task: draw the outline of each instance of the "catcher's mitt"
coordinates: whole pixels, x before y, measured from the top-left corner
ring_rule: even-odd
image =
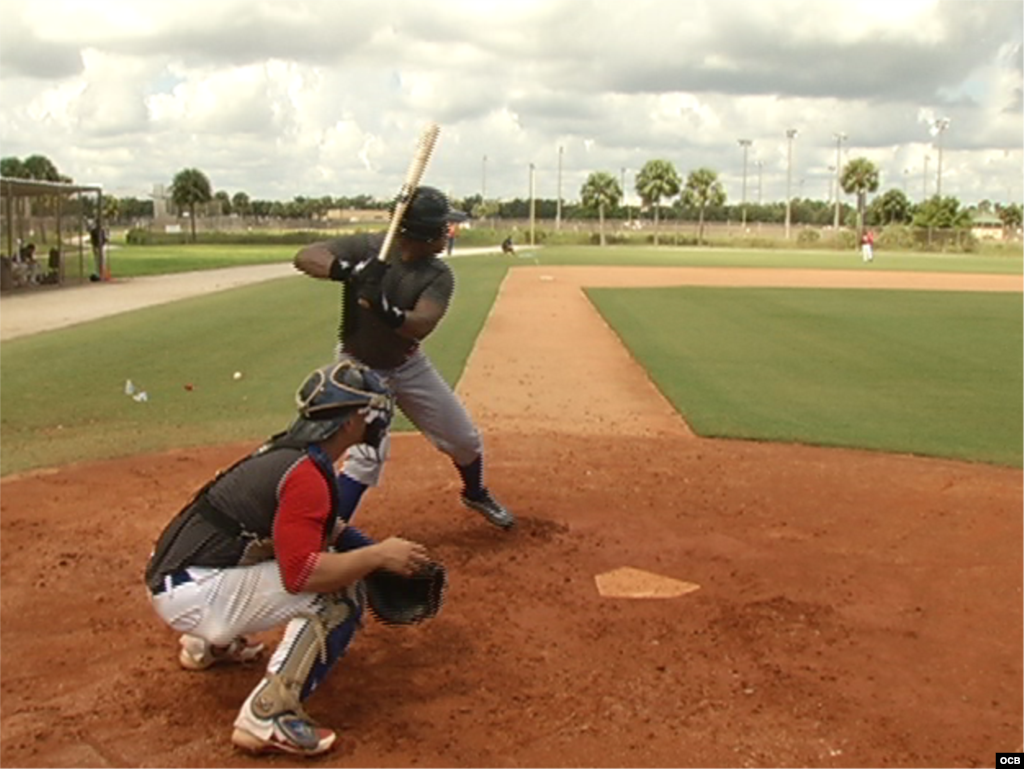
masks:
[[[445,568],[438,562],[427,565],[414,576],[406,577],[384,569],[378,569],[366,576],[364,580],[369,608],[378,620],[389,625],[405,625],[414,624],[435,616],[440,611],[447,582]]]

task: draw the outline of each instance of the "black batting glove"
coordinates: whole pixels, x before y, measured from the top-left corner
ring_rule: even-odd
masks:
[[[349,279],[356,265],[352,262],[337,256],[332,262],[329,269],[329,278],[334,281],[345,281]]]
[[[372,258],[354,265],[351,271],[351,279],[360,284],[366,283],[379,285],[390,266],[388,262],[383,262],[375,258]]]
[[[404,324],[406,317],[405,311],[392,304],[388,301],[387,297],[381,294],[378,301],[371,305],[374,312],[390,327],[397,330]]]

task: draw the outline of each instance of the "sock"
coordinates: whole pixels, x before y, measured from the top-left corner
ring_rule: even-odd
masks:
[[[477,458],[467,465],[456,465],[463,482],[463,494],[471,498],[478,498],[483,494],[482,475],[482,456],[478,456]]]
[[[368,486],[341,472],[338,477],[339,510],[340,516],[346,523],[351,520],[364,492]]]

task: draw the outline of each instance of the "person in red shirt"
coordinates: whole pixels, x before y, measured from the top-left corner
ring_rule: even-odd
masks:
[[[331,749],[336,733],[314,723],[301,707],[350,644],[365,609],[363,578],[381,568],[409,577],[431,561],[424,545],[394,536],[377,544],[349,525],[340,513],[335,465],[352,445],[361,444],[375,452],[388,428],[394,407],[392,395],[381,379],[364,366],[346,361],[321,367],[310,374],[297,392],[298,416],[291,426],[206,484],[165,528],[157,541],[144,576],[155,611],[172,628],[181,633],[179,663],[188,671],[206,670],[216,664],[253,662],[262,655],[264,645],[250,641],[248,635],[286,624],[284,635],[268,664],[265,676],[246,699],[234,723],[232,743],[249,751],[315,755]]]
[[[873,253],[874,233],[870,230],[865,230],[861,239],[862,261],[869,262],[873,261]]]

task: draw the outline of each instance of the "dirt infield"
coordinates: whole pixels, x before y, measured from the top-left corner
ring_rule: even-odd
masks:
[[[487,435],[489,482],[521,519],[511,535],[490,528],[457,504],[458,479],[446,460],[417,435],[398,439],[381,488],[367,496],[356,522],[372,535],[403,534],[426,542],[450,568],[452,587],[441,617],[421,628],[399,631],[370,623],[308,707],[313,716],[340,730],[340,748],[315,764],[319,766],[991,766],[997,750],[1016,750],[1022,741],[1022,475],[1020,470],[867,452],[697,439],[660,395],[578,290],[580,285],[615,285],[640,272],[648,282],[784,280],[796,285],[904,284],[881,273],[795,273],[759,278],[754,271],[519,268],[510,272],[458,388]],[[30,766],[241,766],[255,763],[229,746],[230,722],[260,672],[250,668],[187,674],[176,667],[174,635],[157,622],[140,579],[154,536],[190,492],[251,445],[234,445],[66,467],[2,480],[0,502],[0,764]],[[679,598],[637,600],[600,598],[594,577],[625,565],[702,586]],[[929,288],[1020,291],[1019,277],[948,276]],[[268,766],[302,764],[275,757]]]

